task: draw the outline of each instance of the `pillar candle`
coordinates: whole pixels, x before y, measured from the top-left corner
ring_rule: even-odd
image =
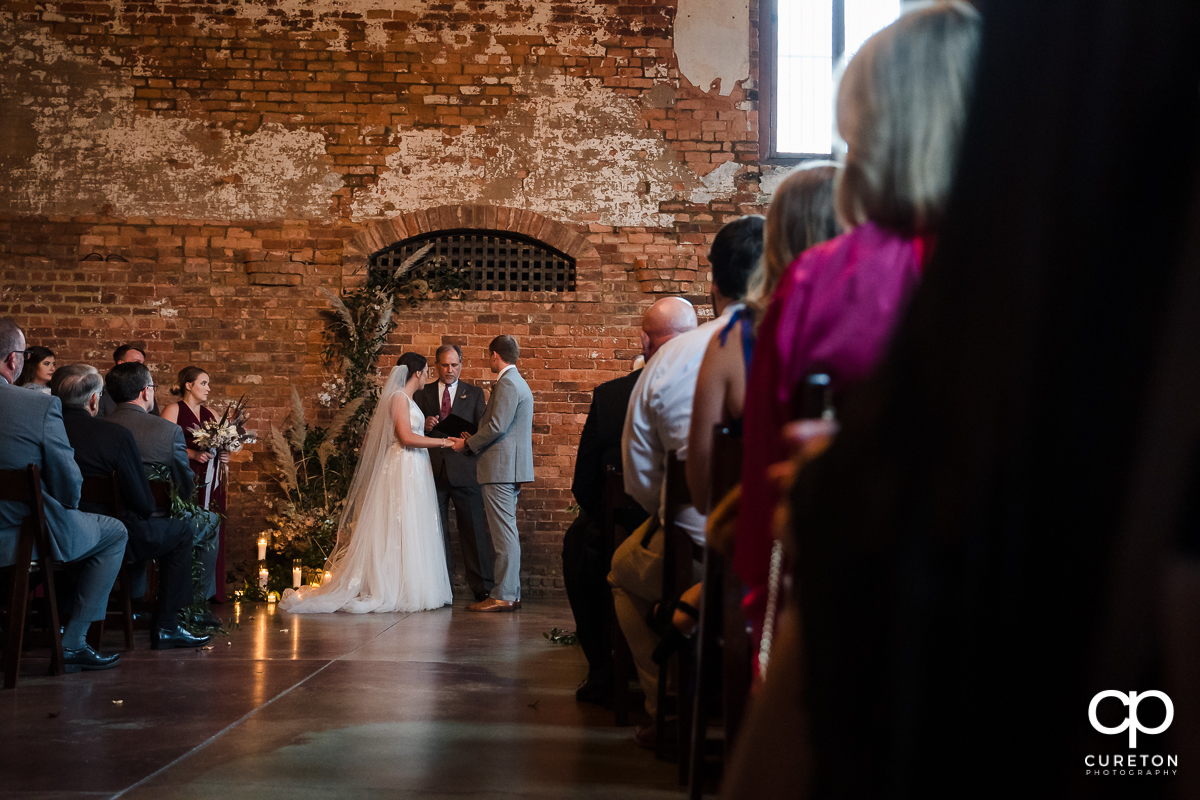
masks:
[[[266,590],[268,583],[268,569],[264,566],[259,569],[259,588]]]
[[[258,540],[257,546],[258,548],[258,561],[264,561],[266,557],[267,539],[263,537]]]
[[[302,568],[299,558],[293,561],[292,579],[293,577],[293,588],[299,588],[302,584]]]

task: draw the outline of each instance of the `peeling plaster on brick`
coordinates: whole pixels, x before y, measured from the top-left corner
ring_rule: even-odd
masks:
[[[679,161],[669,146],[640,122],[637,103],[601,86],[599,82],[546,71],[524,72],[513,89],[522,98],[500,122],[486,129],[465,127],[463,133],[450,139],[440,130],[398,132],[398,151],[387,156],[387,170],[376,184],[355,195],[352,214],[356,221],[448,203],[487,203],[526,208],[554,219],[594,221],[598,210],[600,224],[623,226],[670,226],[674,216],[659,212],[659,204],[708,185]],[[732,193],[733,181],[716,179]],[[738,165],[728,163],[720,173],[724,176]]]
[[[467,18],[477,25],[486,25],[493,45],[497,36],[539,36],[551,45],[577,44],[566,51],[575,54],[604,56],[604,47],[596,42],[597,35],[603,33],[604,9],[589,0],[577,0],[570,5],[570,14],[577,20],[574,27],[556,22],[557,8],[553,3],[543,1],[514,4],[500,0],[440,2],[433,0],[408,0],[398,3],[394,0],[278,0],[272,4],[245,3],[238,6],[238,16],[254,20],[257,26],[267,31],[292,30],[300,19],[312,30],[336,34],[328,43],[329,50],[346,51],[350,49],[352,30],[362,30],[365,43],[372,49],[386,49],[393,37],[384,25],[397,21],[417,21],[440,15],[448,19]],[[414,26],[408,31],[413,40],[425,43],[439,41],[448,45],[458,44],[466,29],[461,23],[426,29]],[[212,25],[224,25],[226,18],[210,14],[205,20]],[[121,0],[112,0],[113,7],[120,9],[124,4]],[[585,32],[587,41],[575,41]],[[386,12],[375,17],[369,12]]]
[[[708,203],[715,199],[730,196],[736,192],[735,177],[743,165],[730,161],[718,166],[701,179],[702,186],[692,191],[689,198],[692,203]]]
[[[768,202],[784,179],[790,175],[795,167],[789,166],[783,167],[763,164],[761,170],[761,176],[759,181],[760,193],[760,202]]]
[[[45,215],[91,213],[103,208],[123,216],[177,216],[231,219],[327,218],[331,215],[330,194],[342,186],[341,178],[326,167],[325,140],[320,133],[289,130],[273,122],[248,135],[206,126],[202,121],[154,116],[133,109],[132,91],[111,68],[76,60],[63,45],[35,31],[22,31],[13,36],[12,61],[36,60],[47,69],[40,81],[57,87],[51,98],[20,97],[20,87],[6,86],[0,93],[6,111],[4,128],[19,150],[33,146],[33,151],[18,161],[8,160],[0,178],[0,209],[16,213]]]
[[[694,85],[707,92],[715,81],[720,81],[720,94],[725,97],[732,93],[735,83],[748,77],[750,67],[749,50],[750,40],[749,3],[745,0],[734,2],[727,0],[678,0],[674,44],[680,71]]]

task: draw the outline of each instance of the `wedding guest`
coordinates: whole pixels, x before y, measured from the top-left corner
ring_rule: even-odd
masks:
[[[601,384],[594,389],[591,404],[579,441],[571,491],[581,511],[564,534],[562,556],[564,584],[576,623],[576,633],[588,663],[588,674],[575,693],[578,701],[606,704],[612,696],[612,648],[607,612],[612,596],[606,579],[612,563],[603,528],[607,467],[621,465],[621,439],[629,398],[641,373],[640,368],[624,376]],[[625,530],[633,532],[647,519],[647,513],[639,507],[615,511],[615,522]]]
[[[147,469],[164,468],[180,497],[192,498],[195,486],[195,475],[189,463],[183,430],[175,423],[149,414],[155,387],[148,369],[143,363],[127,362],[114,367],[105,378],[105,390],[116,402],[116,409],[107,419],[130,430],[137,445],[143,464]],[[217,545],[219,517],[211,511],[201,511],[191,522],[194,550],[202,564],[198,588],[201,599],[210,597],[215,578],[218,553]],[[203,621],[209,624],[220,623],[211,612]],[[156,517],[166,517],[170,509],[158,508],[155,513]]]
[[[476,477],[475,462],[468,456],[450,449],[430,448],[430,459],[434,477],[445,545],[447,567],[453,580],[454,568],[449,541],[449,504],[454,503],[458,535],[464,562],[464,577],[476,600],[480,601],[487,597],[494,585],[493,558],[481,487]],[[454,344],[443,344],[435,353],[438,382],[427,384],[415,393],[414,398],[425,418],[425,433],[430,433],[437,424],[453,414],[477,426],[482,418],[486,407],[486,400],[482,389],[459,378],[463,366],[461,346]]]
[[[130,343],[119,345],[113,352],[113,359],[114,365],[125,363],[145,363],[145,352],[142,348]],[[104,418],[115,409],[115,403],[108,394],[104,393],[101,397],[101,404],[97,417]],[[156,416],[160,414],[156,399],[149,413]]]
[[[83,478],[104,477],[116,473],[123,516],[119,517],[129,532],[127,551],[135,561],[159,560],[159,586],[151,637],[152,650],[202,646],[209,641],[209,636],[193,636],[180,625],[178,611],[192,603],[192,529],[186,520],[153,517],[155,503],[133,435],[129,430],[115,423],[96,418],[103,390],[103,381],[95,367],[84,364],[71,364],[57,370],[51,382],[52,394],[62,402],[64,427]],[[81,501],[80,510],[101,514],[110,513],[111,509],[92,507]]]
[[[947,199],[969,95],[980,26],[978,13],[964,3],[952,2],[910,12],[868,40],[849,63],[839,88],[836,111],[838,129],[848,148],[835,191],[838,213],[852,230],[803,253],[781,278],[761,325],[746,392],[742,486],[733,564],[746,589],[745,613],[758,639],[765,611],[774,514],[781,492],[768,475],[768,467],[789,458],[781,429],[795,416],[796,386],[814,370],[831,375],[834,394],[842,394],[868,376],[883,353],[930,254]]]
[[[749,277],[762,253],[762,216],[745,216],[728,223],[718,232],[709,254],[713,278],[712,296],[716,318],[697,329],[692,306],[680,298],[666,298],[655,303],[643,319],[642,345],[647,361],[631,395],[622,436],[622,459],[626,490],[652,517],[614,552],[609,581],[620,626],[629,646],[645,694],[647,711],[653,718],[657,709],[658,669],[652,657],[679,598],[661,598],[661,583],[664,537],[661,527],[663,516],[663,484],[667,454],[673,450],[681,460],[687,460],[687,440],[699,366],[711,339],[727,325],[745,293]],[[680,525],[701,546],[704,540],[704,516],[691,506],[678,515]],[[641,746],[653,748],[657,731],[653,722],[637,728],[634,740]],[[656,323],[672,334],[653,347]],[[701,578],[697,568],[695,582]]]
[[[44,505],[54,557],[79,566],[71,610],[61,635],[67,672],[108,669],[119,664],[119,654],[105,655],[94,651],[84,640],[90,624],[105,617],[110,593],[122,562],[127,540],[126,527],[118,520],[78,510],[82,478],[65,431],[59,400],[49,395],[21,390],[11,385],[24,367],[25,340],[23,330],[10,318],[0,318],[0,429],[0,470],[22,470],[35,463],[41,471]],[[15,564],[19,529],[30,511],[27,505],[0,501],[0,567]]]
[[[55,371],[55,353],[47,348],[38,345],[28,348],[23,368],[14,385],[35,390],[46,394],[50,394],[49,383]]]
[[[228,464],[231,456],[227,450],[218,451],[214,456],[211,451],[197,449],[192,429],[217,419],[216,415],[203,404],[211,390],[210,375],[198,366],[188,366],[178,372],[177,383],[170,391],[172,395],[182,399],[164,408],[161,415],[164,420],[176,423],[182,430],[187,450],[188,462],[197,480],[198,502],[206,508],[225,517],[227,497],[226,486],[219,473],[223,465]],[[219,533],[214,578],[207,588],[205,597],[212,598],[218,603],[224,602],[224,558],[226,526],[222,518]]]
[[[468,438],[456,440],[456,446],[476,457],[477,478],[483,486],[484,501],[495,554],[494,567],[496,582],[488,597],[468,606],[468,611],[493,613],[514,611],[520,607],[520,547],[516,519],[517,504],[522,485],[534,480],[532,442],[533,396],[527,383],[515,367],[520,353],[518,344],[512,336],[499,335],[489,345],[491,370],[497,378],[477,432]]]

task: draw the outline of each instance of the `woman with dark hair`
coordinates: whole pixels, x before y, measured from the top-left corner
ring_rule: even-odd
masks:
[[[15,385],[29,388],[49,394],[50,392],[49,384],[55,370],[55,353],[48,348],[40,346],[28,347],[23,370],[17,379]]]
[[[427,450],[434,447],[461,450],[463,440],[423,437],[425,418],[412,396],[425,385],[427,361],[422,355],[403,353],[384,387],[360,448],[359,460],[340,520],[337,542],[326,567],[331,576],[320,586],[286,590],[279,607],[292,613],[327,613],[341,610],[352,613],[432,610],[452,603],[453,596],[447,570],[435,484]]]
[[[224,451],[214,452],[198,449],[191,430],[207,422],[216,420],[216,415],[204,405],[211,391],[210,374],[193,364],[179,371],[176,385],[169,390],[172,395],[181,399],[162,410],[162,418],[177,424],[183,429],[189,464],[197,478],[198,501],[206,508],[224,516],[226,512],[227,496],[225,483],[219,481],[218,470],[230,461],[230,452]],[[223,519],[219,532],[217,560],[213,579],[205,590],[205,597],[215,598],[217,602],[224,602],[224,558],[226,535],[226,525]]]

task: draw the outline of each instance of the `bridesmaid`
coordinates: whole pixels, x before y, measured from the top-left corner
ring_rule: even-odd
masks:
[[[215,414],[203,405],[210,392],[210,378],[207,372],[196,366],[187,366],[178,373],[177,385],[170,390],[171,394],[182,399],[164,408],[162,418],[176,423],[183,429],[189,462],[197,478],[198,500],[203,503],[205,482],[211,456],[209,451],[197,449],[190,429],[203,423],[216,420]],[[207,589],[206,596],[222,604],[225,598],[224,579],[225,572],[224,561],[226,526],[223,519],[219,531],[218,550],[214,579]],[[226,486],[223,481],[212,491],[207,508],[224,516],[226,512]],[[217,457],[222,465],[230,461],[230,452],[220,451]]]

